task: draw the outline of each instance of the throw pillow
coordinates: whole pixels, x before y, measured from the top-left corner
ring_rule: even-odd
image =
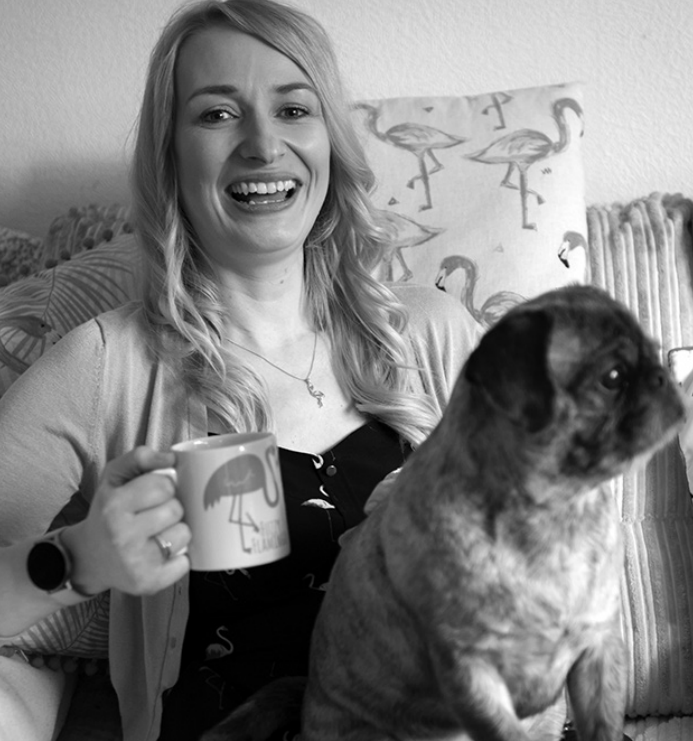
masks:
[[[40,238],[8,228],[0,228],[0,287],[3,287],[19,279],[34,273],[43,266],[44,244]]]
[[[621,510],[626,559],[626,568],[622,579],[623,631],[627,649],[629,683],[627,709],[629,716],[693,714],[693,514],[680,453],[674,442],[658,453],[644,468],[613,481],[613,489]],[[661,343],[663,362],[669,350],[693,345],[693,286],[691,270],[693,203],[677,195],[653,194],[630,203],[588,208],[589,268],[592,283],[603,288],[631,308],[647,332]]]
[[[93,250],[82,252],[72,259],[0,290],[0,394],[52,344],[74,327],[97,314],[117,306],[137,296],[137,284],[140,256],[134,235],[125,233]]]
[[[91,249],[104,242],[109,242],[115,237],[133,232],[129,219],[129,209],[118,204],[101,205],[91,204],[84,207],[73,207],[66,213],[55,218],[49,228],[45,243],[46,259],[57,261],[67,259],[86,249]],[[54,267],[50,264],[46,267]]]
[[[585,280],[586,223],[581,145],[584,122],[582,91],[579,84],[565,84],[463,97],[401,98],[357,102],[352,113],[378,181],[374,201],[386,214],[395,236],[394,244],[379,266],[379,276],[388,281],[424,283],[449,292],[461,300],[481,327],[488,328],[507,308],[548,288]]]

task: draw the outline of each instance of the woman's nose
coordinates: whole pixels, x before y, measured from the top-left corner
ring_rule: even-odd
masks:
[[[273,127],[272,122],[257,116],[248,117],[245,123],[243,140],[239,148],[239,152],[244,158],[265,163],[272,162],[282,155],[282,143]]]

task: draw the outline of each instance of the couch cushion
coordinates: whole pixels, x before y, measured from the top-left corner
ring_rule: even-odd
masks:
[[[108,624],[110,600],[110,592],[103,592],[90,600],[57,610],[12,638],[0,639],[0,654],[12,655],[16,653],[26,656],[39,667],[43,662],[34,660],[34,655],[45,656],[65,656],[91,659],[108,658]]]
[[[352,111],[378,182],[373,200],[386,211],[395,233],[395,244],[378,269],[384,280],[436,285],[460,298],[482,328],[488,327],[509,307],[548,288],[584,280],[586,223],[581,145],[583,129],[582,89],[578,84],[565,84],[463,97],[405,98],[358,102]]]
[[[85,250],[91,249],[120,235],[133,232],[128,207],[114,203],[109,205],[90,204],[86,206],[70,208],[67,212],[59,215],[51,222],[45,241],[45,258],[56,260],[67,259]]]
[[[73,258],[8,286],[0,291],[0,396],[4,393],[11,383],[47,349],[71,329],[98,313],[115,307],[137,296],[137,281],[140,254],[133,234],[123,233],[108,243],[104,243],[95,249],[82,252]]]
[[[690,741],[693,737],[693,717],[688,716],[684,717],[650,717],[627,721],[624,730],[632,741]]]
[[[626,553],[626,568],[622,579],[623,626],[628,658],[628,714],[632,716],[693,714],[693,512],[678,447],[674,442],[654,456],[645,468],[625,475],[612,483],[621,510]],[[628,204],[596,205],[588,209],[589,247],[589,271],[592,283],[605,289],[632,309],[647,332],[661,343],[663,362],[671,349],[693,344],[693,285],[690,268],[692,250],[691,223],[693,204],[680,196],[655,194]]]
[[[44,252],[44,243],[42,239],[8,228],[0,227],[0,287],[5,286],[17,280],[27,276],[35,272],[43,266]]]

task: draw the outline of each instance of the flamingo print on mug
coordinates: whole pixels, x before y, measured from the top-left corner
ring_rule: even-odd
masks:
[[[231,433],[178,443],[172,448],[176,455],[175,477],[178,497],[184,508],[184,519],[192,531],[192,537],[188,550],[192,569],[205,571],[247,568],[277,561],[290,553],[290,547],[285,505],[275,436],[270,433]]]

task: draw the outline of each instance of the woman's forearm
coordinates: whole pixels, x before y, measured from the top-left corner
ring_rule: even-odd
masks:
[[[62,607],[84,601],[90,598],[80,595],[68,587],[52,594],[36,586],[30,578],[27,565],[30,551],[41,538],[30,538],[13,545],[0,548],[0,644],[34,624]]]

